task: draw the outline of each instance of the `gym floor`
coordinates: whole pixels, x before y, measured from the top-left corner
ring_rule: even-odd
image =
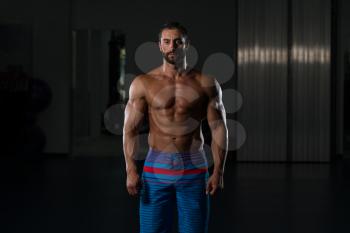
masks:
[[[1,219],[0,232],[5,233],[21,233],[25,232],[46,233],[74,233],[78,232],[91,233],[108,233],[112,232],[133,233],[138,233],[138,198],[128,196],[125,187],[124,160],[116,157],[90,157],[14,160],[6,159],[1,160]],[[232,233],[289,233],[304,232],[311,233],[350,232],[350,223],[347,216],[350,206],[350,159],[343,158],[329,163],[302,164],[266,163],[238,163],[228,162],[226,166],[225,185],[223,192],[218,192],[211,200],[211,215],[209,227],[209,232]],[[174,223],[174,232],[176,232],[176,217]]]

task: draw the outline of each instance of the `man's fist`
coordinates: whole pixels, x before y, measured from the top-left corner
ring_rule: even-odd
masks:
[[[127,178],[126,185],[128,193],[132,196],[136,196],[138,193],[141,183],[141,181],[137,172],[131,172],[127,174]]]
[[[216,174],[216,173],[211,175],[207,183],[206,192],[207,196],[209,192],[210,195],[214,195],[218,187],[219,189],[219,186],[222,190],[224,186],[223,183],[223,175],[221,174]]]

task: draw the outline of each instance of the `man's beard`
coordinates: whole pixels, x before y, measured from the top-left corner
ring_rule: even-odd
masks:
[[[168,63],[173,65],[178,64],[182,62],[184,57],[179,54],[176,54],[176,52],[169,52],[167,53],[162,53],[163,57]],[[172,54],[174,55],[171,55]]]

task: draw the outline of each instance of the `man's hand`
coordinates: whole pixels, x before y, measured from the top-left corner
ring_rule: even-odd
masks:
[[[210,177],[207,183],[206,192],[206,194],[210,193],[210,195],[214,195],[217,189],[217,188],[221,187],[219,188],[223,189],[223,174],[215,173],[213,173]]]
[[[141,183],[141,181],[137,172],[135,171],[127,173],[127,179],[126,184],[128,193],[132,196],[136,196],[138,193]]]

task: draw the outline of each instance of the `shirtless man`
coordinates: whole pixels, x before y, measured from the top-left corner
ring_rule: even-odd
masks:
[[[206,233],[209,217],[209,196],[214,194],[218,188],[223,188],[223,176],[227,152],[228,135],[226,124],[226,114],[221,98],[222,94],[220,86],[216,80],[193,69],[188,68],[186,60],[186,54],[189,44],[187,32],[183,26],[176,22],[164,24],[160,31],[159,38],[159,47],[163,57],[163,64],[159,67],[146,74],[138,76],[134,79],[130,87],[129,98],[125,111],[125,117],[123,135],[123,144],[126,166],[127,178],[126,185],[128,193],[133,196],[140,194],[140,233],[167,233],[171,231],[173,207],[177,204],[179,227],[179,233]],[[138,150],[138,130],[146,114],[148,114],[150,129],[148,137],[149,150],[145,161],[141,179],[138,174],[134,158]],[[203,148],[204,141],[201,127],[201,123],[207,117],[212,136],[211,146],[214,162],[213,174],[209,178],[208,167]]]

